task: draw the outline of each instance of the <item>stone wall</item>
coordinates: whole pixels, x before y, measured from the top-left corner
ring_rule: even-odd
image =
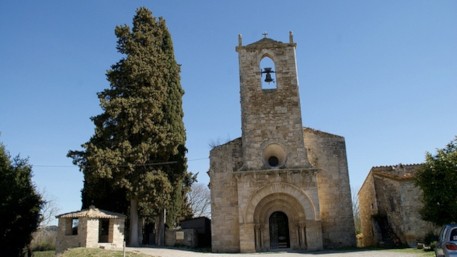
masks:
[[[109,229],[110,229],[109,235],[110,241],[112,245],[117,248],[120,248],[124,246],[124,241],[125,235],[124,237],[125,225],[125,220],[123,219],[111,219],[110,221],[110,225]]]
[[[374,179],[370,172],[358,193],[359,208],[359,212],[361,224],[361,231],[362,235],[361,240],[361,247],[373,246],[377,244],[381,237],[380,232],[373,222],[373,216],[378,213],[378,209],[377,205],[376,194],[374,183]]]
[[[56,254],[58,255],[64,252],[67,248],[83,247],[82,243],[83,239],[83,235],[78,231],[78,235],[72,235],[71,230],[71,219],[66,219],[60,218],[58,221],[58,229],[56,243]]]
[[[287,215],[289,224],[290,248],[297,249],[317,250],[322,249],[322,239],[319,214],[319,204],[316,179],[316,170],[292,170],[284,169],[282,170],[267,170],[251,172],[240,171],[235,174],[238,184],[239,207],[240,227],[246,227],[244,233],[244,237],[240,238],[240,247],[242,252],[263,251],[270,249],[270,240],[268,219],[274,211],[281,211]]]
[[[231,251],[252,251],[267,250],[269,246],[268,228],[257,229],[254,227],[262,225],[255,222],[255,210],[262,212],[256,204],[260,204],[260,195],[273,203],[276,199],[280,199],[293,209],[303,209],[303,220],[296,219],[301,215],[288,215],[291,219],[291,248],[300,249],[310,249],[333,248],[347,246],[355,246],[356,242],[347,164],[344,138],[342,137],[307,128],[304,131],[304,140],[308,153],[308,157],[314,168],[300,170],[288,169],[248,171],[236,171],[241,164],[241,140],[237,139],[212,150],[210,155],[211,163],[210,173],[213,207],[212,218],[213,249],[224,252]],[[299,230],[295,234],[296,227],[303,226],[308,241],[306,246],[301,244],[299,238]],[[256,234],[262,233],[262,242],[255,242]],[[295,188],[302,193],[292,193]],[[259,202],[254,201],[255,197],[259,197]],[[278,201],[278,205],[274,204],[270,207],[280,206]],[[281,210],[288,210],[284,205]],[[267,193],[261,194],[262,189]],[[251,214],[248,210],[254,210]],[[288,200],[289,195],[292,200]],[[301,197],[300,194],[307,196]]]
[[[435,231],[437,228],[430,223],[422,220],[419,211],[422,206],[421,200],[422,192],[414,183],[414,175],[421,165],[398,165],[392,166],[376,167],[372,168],[359,193],[359,202],[364,246],[368,246],[380,244],[385,238],[382,237],[382,228],[373,217],[380,217],[385,219],[396,240],[400,241],[399,243],[414,247],[418,242],[422,242],[426,234]]]
[[[194,229],[189,229],[169,230],[167,229],[165,232],[165,245],[168,246],[184,246],[194,248],[198,246],[198,234],[196,230]]]
[[[211,207],[212,211],[211,224],[212,248],[217,252],[240,252],[239,237],[238,200],[237,187],[236,181],[232,171],[242,164],[241,155],[241,139],[239,138],[221,146],[213,148],[210,153],[210,169],[209,174],[211,179],[210,183],[211,195]]]
[[[286,150],[288,167],[310,167],[306,157],[306,150],[303,145],[302,120],[301,115],[296,62],[295,57],[295,42],[284,43],[267,38],[264,38],[254,43],[246,46],[238,46],[237,51],[239,55],[240,85],[242,124],[243,156],[243,170],[259,170],[266,166],[262,153],[269,144],[280,144]],[[271,58],[275,65],[276,82],[276,89],[261,89],[261,77],[259,73],[261,60],[266,57]]]
[[[314,168],[318,168],[317,178],[320,212],[320,217],[322,221],[322,231],[324,248],[332,248],[352,246],[356,245],[354,221],[352,207],[352,202],[348,170],[345,141],[343,137],[323,132],[308,128],[304,128],[304,140],[308,154],[308,158]]]

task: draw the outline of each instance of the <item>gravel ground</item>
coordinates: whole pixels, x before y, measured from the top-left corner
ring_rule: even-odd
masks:
[[[201,257],[199,256],[208,257],[228,257],[232,256],[239,257],[284,257],[282,256],[291,257],[309,257],[313,256],[316,257],[322,256],[320,257],[420,257],[420,254],[401,253],[390,251],[381,250],[373,251],[365,251],[343,252],[335,252],[323,251],[311,253],[307,252],[285,252],[287,251],[272,252],[243,254],[239,253],[235,254],[223,253],[206,253],[175,249],[157,248],[134,248],[128,247],[126,251],[140,252],[149,255],[157,257]]]

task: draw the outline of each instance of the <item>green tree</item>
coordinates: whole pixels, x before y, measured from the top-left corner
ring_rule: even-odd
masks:
[[[416,176],[416,184],[423,190],[423,201],[424,205],[421,211],[422,219],[441,225],[453,222],[457,222],[457,137],[452,141],[443,149],[437,149],[437,153],[434,155],[427,153],[425,163]]]
[[[176,62],[171,38],[163,18],[155,18],[147,8],[138,8],[134,17],[132,30],[128,25],[116,26],[115,31],[117,38],[117,50],[125,56],[110,68],[106,75],[111,87],[99,92],[98,96],[103,113],[92,118],[95,125],[95,133],[88,142],[82,145],[84,151],[72,151],[68,154],[84,173],[85,183],[83,194],[86,204],[90,201],[86,198],[96,199],[100,183],[106,189],[125,193],[130,205],[130,245],[138,245],[138,215],[145,217],[162,216],[164,211],[181,200],[174,191],[178,188],[183,191],[190,187],[187,170],[185,139],[185,130],[183,122],[182,97],[184,93],[180,83],[180,67]]]
[[[40,209],[44,202],[32,182],[32,168],[26,159],[22,159],[18,156],[12,159],[9,154],[5,149],[4,145],[0,143],[0,215],[1,219],[0,226],[0,247],[2,256],[23,256],[25,247],[29,245],[31,241],[33,232],[36,231],[40,223]]]

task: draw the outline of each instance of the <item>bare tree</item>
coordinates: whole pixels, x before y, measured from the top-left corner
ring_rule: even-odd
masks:
[[[210,141],[208,145],[209,145],[210,149],[212,149],[218,146],[222,145],[231,141],[231,138],[228,134],[227,137],[224,139],[218,138],[214,140],[214,139]]]
[[[357,191],[353,188],[351,188],[352,194],[352,205],[354,220],[354,222],[356,233],[357,234],[361,233],[361,222],[360,218],[359,201]]]
[[[210,218],[211,216],[211,197],[209,188],[205,185],[201,183],[194,183],[191,188],[191,191],[187,194],[188,200],[191,206],[193,212],[193,216],[196,217],[200,217],[204,216]]]
[[[45,189],[41,190],[41,194],[45,200],[43,205],[42,205],[40,213],[41,217],[41,220],[40,227],[44,228],[50,226],[56,220],[55,216],[59,213],[59,209],[56,205],[56,204],[55,200],[50,197],[47,193]]]

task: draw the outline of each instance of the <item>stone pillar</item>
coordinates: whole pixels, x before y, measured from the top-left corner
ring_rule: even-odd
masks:
[[[125,220],[120,218],[116,218],[118,219],[111,219],[110,222],[110,235],[112,235],[111,241],[109,241],[117,246],[115,247],[122,247],[124,242],[124,226]],[[111,232],[112,229],[112,234]]]
[[[307,250],[321,250],[323,249],[322,230],[321,221],[312,220],[308,220],[306,223],[306,227],[304,235],[306,239],[307,246]]]
[[[256,251],[261,251],[263,248],[263,242],[262,229],[262,225],[258,224],[256,224],[255,227],[255,247]]]
[[[94,247],[98,247],[99,239],[99,219],[92,218],[88,218],[86,219],[82,219],[84,220],[83,224],[85,223],[86,230],[84,235],[86,238],[85,243],[86,243],[85,247],[94,248]]]
[[[297,248],[300,249],[306,250],[307,249],[306,234],[306,226],[304,222],[299,222],[301,223],[297,223],[295,227],[296,227],[297,241]]]
[[[308,247],[307,246],[306,229],[306,227],[303,223],[302,225],[300,225],[299,229],[300,235],[302,239],[300,247],[301,249],[305,249],[305,251]]]
[[[255,252],[256,249],[255,240],[254,230],[255,228],[254,224],[250,223],[252,224],[240,224],[240,252],[244,253],[248,253]]]

